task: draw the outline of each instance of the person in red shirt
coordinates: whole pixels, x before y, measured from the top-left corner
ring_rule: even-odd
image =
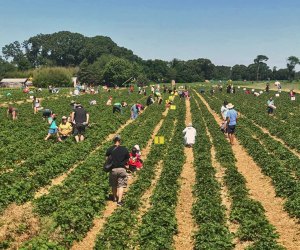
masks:
[[[15,108],[10,105],[9,106],[7,110],[7,117],[9,117],[9,116],[13,119],[11,120],[16,120],[17,118],[17,114],[18,112],[16,108]]]
[[[133,147],[129,155],[130,155],[129,162],[128,160],[129,169],[131,172],[135,172],[136,170],[140,170],[143,166],[143,161],[141,159],[139,151],[136,147]]]

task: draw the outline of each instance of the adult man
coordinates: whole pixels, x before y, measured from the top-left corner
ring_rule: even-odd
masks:
[[[82,141],[84,140],[84,136],[86,124],[87,126],[89,122],[89,113],[84,109],[80,103],[77,103],[76,107],[72,113],[71,115],[71,119],[74,125],[74,134],[76,142]]]
[[[195,142],[195,138],[197,133],[196,134],[196,129],[192,127],[192,123],[189,123],[187,127],[183,130],[185,144],[187,147],[191,147],[193,146]]]
[[[112,186],[113,201],[117,202],[118,207],[123,205],[122,200],[124,189],[127,185],[127,175],[126,168],[129,168],[128,167],[127,163],[130,157],[129,153],[126,147],[122,146],[121,145],[121,137],[118,135],[116,135],[113,140],[114,144],[115,145],[111,147],[107,150],[106,155],[108,157],[110,156],[112,159],[112,169],[110,172],[109,177],[109,181],[111,188]]]
[[[70,123],[68,121],[67,123],[67,118],[68,117],[64,116],[62,117],[62,121],[58,128],[58,131],[61,139],[65,139],[69,137],[71,135],[72,131],[72,127]]]
[[[230,103],[226,106],[228,109],[228,110],[226,114],[227,127],[227,131],[228,135],[231,145],[233,145],[234,141],[234,137],[235,129],[237,122],[238,114],[236,110],[234,110],[234,105],[231,103]]]

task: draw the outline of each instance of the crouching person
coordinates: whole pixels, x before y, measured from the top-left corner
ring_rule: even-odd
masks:
[[[140,170],[143,166],[143,161],[141,159],[139,151],[139,146],[137,145],[133,147],[132,150],[129,155],[130,155],[129,162],[128,160],[129,170],[134,173],[135,171]]]
[[[46,135],[45,140],[47,140],[52,136],[56,136],[58,140],[59,141],[61,142],[62,141],[60,137],[59,136],[58,129],[56,123],[56,114],[52,114],[48,119],[48,124],[50,125],[49,128],[47,136]]]
[[[64,116],[62,117],[62,121],[58,128],[59,135],[62,140],[64,140],[69,137],[72,133],[72,127],[71,122],[70,124],[67,120],[67,118],[68,117]]]

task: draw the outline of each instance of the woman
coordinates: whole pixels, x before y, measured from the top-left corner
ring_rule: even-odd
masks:
[[[52,114],[48,119],[48,124],[50,125],[49,128],[47,136],[45,137],[45,141],[48,140],[51,136],[56,135],[56,136],[60,142],[62,141],[60,137],[58,132],[58,128],[56,124],[56,114]]]
[[[17,118],[17,114],[18,112],[16,108],[15,108],[10,105],[9,106],[7,110],[7,117],[9,117],[9,116],[13,119],[11,120],[16,120]]]
[[[36,114],[41,106],[41,104],[40,100],[35,97],[37,96],[34,96],[33,99],[33,104],[34,114]]]
[[[276,110],[276,106],[274,105],[274,101],[272,97],[270,97],[270,98],[267,102],[268,109],[267,110],[268,114],[271,115],[273,114],[274,110],[275,108]]]
[[[223,103],[222,107],[221,108],[221,114],[224,121],[226,121],[226,114],[228,110],[228,108],[226,107],[228,104],[229,103],[225,100]]]

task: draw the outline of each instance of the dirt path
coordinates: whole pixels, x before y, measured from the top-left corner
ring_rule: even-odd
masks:
[[[102,229],[108,217],[114,212],[117,207],[116,203],[111,201],[108,201],[106,206],[102,214],[102,217],[94,219],[93,224],[94,225],[83,240],[79,242],[75,242],[71,249],[74,250],[91,250],[94,248],[97,235]],[[145,160],[150,151],[153,141],[155,137],[162,125],[165,117],[167,114],[169,109],[166,109],[163,113],[163,117],[157,125],[153,131],[151,138],[148,141],[146,146],[141,152],[142,156],[143,154],[143,159]],[[128,180],[128,182],[127,189],[134,182],[135,178],[133,177]]]
[[[256,83],[254,86],[248,85],[240,85],[240,87],[250,89],[252,89],[265,90],[265,86],[258,86]],[[275,86],[271,84],[270,85],[270,89],[268,90],[273,91],[278,91],[278,88]],[[284,87],[280,90],[283,92],[290,92],[291,89],[289,88],[287,88],[282,85]],[[295,88],[293,88],[295,93],[300,93],[300,90],[298,90]]]
[[[154,187],[155,189],[156,184],[159,179],[161,175],[163,165],[163,161],[161,160],[160,160],[155,168],[155,176],[151,183],[151,185],[149,189],[145,192],[141,198],[141,205],[138,212],[138,222],[141,223],[142,217],[149,209],[151,206],[151,201],[150,199],[153,193]]]
[[[175,212],[177,220],[178,226],[178,234],[174,236],[174,245],[175,249],[193,249],[194,245],[193,234],[196,229],[196,225],[192,215],[192,208],[194,200],[193,193],[193,187],[195,183],[196,176],[194,166],[193,167],[194,161],[193,149],[185,147],[184,152],[186,157],[186,161],[183,168],[180,178],[180,190],[178,194],[178,201]],[[190,102],[186,100],[186,117],[185,121],[186,125],[192,122],[191,112],[190,107]]]
[[[18,249],[23,242],[33,237],[39,233],[40,227],[40,220],[33,214],[32,209],[32,203],[28,202],[22,205],[11,204],[4,212],[0,217],[0,242],[12,241],[9,246],[9,249]]]
[[[273,224],[276,228],[276,229],[279,234],[279,238],[278,242],[288,249],[294,250],[299,249],[300,243],[300,226],[294,219],[290,218],[288,214],[284,209],[284,199],[277,197],[270,178],[264,175],[259,167],[249,155],[237,139],[232,147],[232,148],[237,160],[236,165],[239,172],[246,178],[246,185],[249,190],[250,197],[260,202],[264,207],[266,216],[272,225]],[[219,117],[210,107],[203,97],[197,93],[197,94],[212,114],[217,122],[219,123],[222,121]]]

